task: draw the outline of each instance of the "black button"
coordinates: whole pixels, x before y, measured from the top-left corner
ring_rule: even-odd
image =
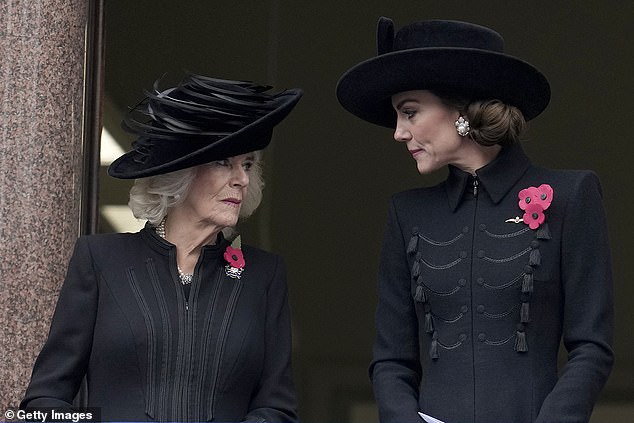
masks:
[[[484,342],[486,339],[486,335],[485,333],[481,333],[478,335],[478,339],[480,342]]]
[[[464,342],[465,341],[467,337],[466,334],[460,334],[459,336],[459,340],[460,342]]]
[[[477,308],[477,312],[479,313],[483,313],[485,309],[484,305],[478,305]]]
[[[533,248],[534,249],[539,247],[539,241],[535,240],[532,240],[530,244],[531,248]]]
[[[477,284],[481,286],[483,285],[485,281],[484,278],[480,278],[482,277],[478,278],[477,279]]]
[[[460,310],[461,310],[462,313],[467,313],[468,309],[468,306],[464,305],[463,305]]]
[[[480,231],[485,231],[487,227],[486,224],[480,224],[479,227]]]
[[[466,279],[462,278],[458,280],[458,285],[462,287],[466,286]]]
[[[462,232],[466,234],[467,233],[469,232],[469,227],[465,226],[464,228],[463,226]]]
[[[467,252],[465,251],[461,251],[460,254],[460,258],[465,259],[467,256]]]
[[[478,254],[477,252],[479,258],[481,258],[485,257],[485,252],[484,250],[480,250],[479,252],[478,250]]]

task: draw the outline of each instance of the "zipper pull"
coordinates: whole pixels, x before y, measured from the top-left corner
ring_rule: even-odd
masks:
[[[187,300],[185,304],[186,311],[190,310],[189,309],[189,305]]]
[[[478,190],[479,182],[477,178],[478,177],[474,177],[473,182],[473,193],[474,197],[477,197],[478,193]]]

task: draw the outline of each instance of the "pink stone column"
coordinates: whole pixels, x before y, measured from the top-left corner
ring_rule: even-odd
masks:
[[[46,337],[50,320],[72,247],[79,232],[79,217],[81,190],[85,35],[89,0],[0,0],[0,309],[0,413],[19,404],[29,379],[33,363]]]

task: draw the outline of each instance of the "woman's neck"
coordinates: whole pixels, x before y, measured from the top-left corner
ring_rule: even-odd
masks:
[[[204,222],[198,222],[188,219],[183,216],[176,210],[171,210],[165,221],[165,239],[176,246],[178,267],[185,273],[192,273],[200,255],[201,250],[203,246],[215,243],[219,232],[224,228],[217,226],[208,224]]]
[[[483,146],[471,140],[471,142],[466,143],[461,156],[461,159],[457,160],[452,164],[462,170],[475,176],[477,170],[485,166],[496,158],[502,148],[500,145],[487,146]]]

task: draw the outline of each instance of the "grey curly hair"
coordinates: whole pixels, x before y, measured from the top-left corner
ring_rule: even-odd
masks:
[[[159,224],[167,214],[169,209],[181,203],[186,197],[193,179],[199,166],[196,166],[164,174],[136,179],[130,191],[128,205],[137,219],[147,220],[151,224],[155,226]],[[249,175],[249,186],[240,211],[240,217],[245,218],[251,215],[257,208],[261,201],[264,184],[262,176],[262,152],[257,150],[254,154],[254,160]]]

